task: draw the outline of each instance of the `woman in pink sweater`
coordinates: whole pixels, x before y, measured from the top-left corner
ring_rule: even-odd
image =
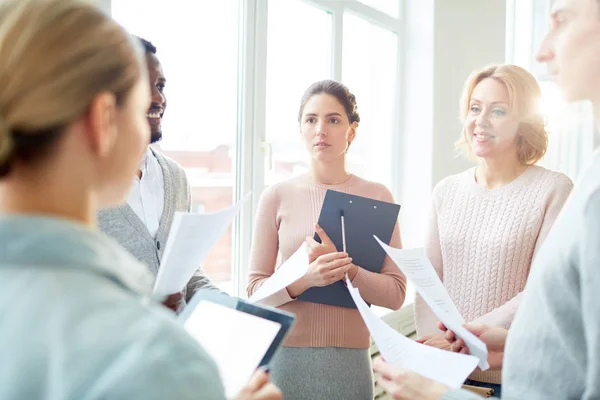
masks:
[[[308,173],[275,185],[265,190],[261,197],[256,216],[254,238],[252,245],[247,295],[252,295],[274,272],[277,266],[284,262],[306,241],[309,246],[310,269],[299,281],[267,299],[266,304],[294,313],[297,319],[294,328],[271,364],[272,378],[282,390],[286,399],[300,399],[315,400],[324,399],[371,400],[373,396],[373,381],[370,359],[370,336],[358,310],[297,300],[298,296],[309,288],[326,286],[343,278],[346,273],[368,303],[399,310],[405,299],[405,278],[389,258],[385,260],[381,273],[374,273],[353,264],[346,254],[338,252],[322,230],[316,225],[327,188],[393,203],[392,194],[383,185],[365,180],[349,173],[345,166],[346,153],[356,135],[356,130],[360,120],[355,98],[343,84],[333,81],[321,81],[312,85],[303,96],[299,113],[300,134],[310,157],[310,169]],[[396,247],[401,247],[399,227],[397,223],[390,244]],[[323,244],[316,243],[312,238],[315,229],[323,240]]]
[[[533,258],[547,235],[573,186],[568,176],[534,165],[546,152],[548,138],[539,106],[541,91],[534,77],[522,68],[512,65],[490,66],[472,74],[466,82],[461,103],[462,135],[458,145],[478,161],[478,165],[460,174],[448,177],[437,184],[433,192],[433,202],[426,246],[427,255],[466,322],[509,328],[519,304]],[[438,320],[422,299],[418,296],[415,302],[415,317],[419,342],[448,350],[449,344],[437,327]],[[494,388],[499,398],[501,371],[477,371],[470,377],[469,384]]]

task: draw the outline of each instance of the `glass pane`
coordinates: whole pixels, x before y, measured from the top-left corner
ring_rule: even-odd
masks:
[[[391,152],[395,121],[398,115],[396,100],[398,83],[397,60],[397,36],[392,32],[385,30],[347,12],[344,17],[343,61],[342,80],[355,95],[361,120],[357,131],[357,135],[348,152],[348,167],[351,172],[367,179],[383,183],[391,190]]]
[[[271,145],[272,157],[267,157],[267,165],[265,177],[265,184],[269,185],[306,171],[308,166],[307,156],[299,135],[298,112],[301,98],[304,92],[313,82],[330,78],[331,52],[331,15],[302,1],[294,0],[285,1],[271,0],[269,4],[267,47],[268,45],[266,95],[266,139]],[[307,29],[306,21],[310,21],[310,29]]]
[[[542,108],[547,120],[547,129],[549,133],[548,148],[545,157],[541,160],[540,164],[550,169],[562,172],[569,176],[575,182],[579,175],[589,162],[594,153],[594,138],[595,132],[593,112],[590,102],[568,103],[564,102],[558,86],[552,81],[541,81],[540,85],[542,92]]]
[[[374,8],[391,16],[397,18],[399,15],[399,0],[357,0],[364,4]]]
[[[342,75],[343,81],[356,97],[361,121],[357,130],[357,135],[348,152],[348,167],[351,172],[364,178],[382,183],[391,190],[391,161],[392,137],[394,133],[394,122],[397,117],[396,104],[396,96],[398,84],[397,59],[397,38],[396,34],[376,26],[350,13],[345,13],[344,18],[344,30]],[[374,306],[373,311],[379,315],[389,313],[388,309]],[[414,296],[412,293],[407,295],[407,305]]]
[[[198,7],[190,2],[182,2],[158,0],[112,0],[112,16],[134,34],[141,36],[155,44],[167,82],[165,91],[168,102],[163,123],[163,139],[157,147],[184,167],[192,187],[192,211],[216,211],[232,204],[234,179],[232,169],[237,120],[238,16],[238,2],[234,0],[211,2],[210,12],[198,12]],[[209,255],[203,266],[204,272],[216,285],[231,293],[232,233],[228,231]]]

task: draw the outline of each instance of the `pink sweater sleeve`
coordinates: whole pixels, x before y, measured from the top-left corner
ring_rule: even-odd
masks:
[[[442,185],[440,182],[434,189],[432,195],[432,202],[425,242],[425,251],[428,258],[441,280],[443,281],[443,263],[440,243],[438,223],[438,204],[441,199]],[[437,317],[420,295],[416,294],[414,304],[415,322],[417,333],[417,337],[420,337],[438,332],[437,323],[439,319]]]
[[[556,177],[553,187],[549,191],[545,203],[545,208],[542,212],[544,216],[537,239],[533,255],[534,259],[564,205],[573,187],[573,182],[565,175],[561,174]],[[520,292],[501,306],[486,314],[476,319],[473,323],[499,326],[508,329],[512,323],[516,312],[520,304],[523,292]]]
[[[259,202],[255,218],[255,225],[250,255],[249,275],[247,289],[248,296],[251,296],[275,271],[279,249],[278,223],[277,216],[279,205],[279,200],[276,191],[272,188],[268,188],[263,193]],[[286,289],[283,289],[263,301],[264,304],[274,307],[280,306],[293,300],[289,295]]]
[[[382,268],[381,273],[375,273],[359,267],[357,275],[353,279],[352,284],[359,289],[361,295],[366,302],[376,305],[386,307],[393,310],[399,309],[404,302],[406,293],[406,279],[397,266],[393,262],[390,257],[386,256]],[[402,248],[399,225],[397,221],[390,242],[390,246],[398,248]],[[382,186],[384,192],[381,201],[394,202],[393,196],[388,189]]]

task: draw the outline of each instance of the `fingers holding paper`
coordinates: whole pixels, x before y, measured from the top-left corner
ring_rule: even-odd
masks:
[[[419,343],[424,344],[428,346],[433,347],[440,349],[449,351],[452,350],[451,344],[447,339],[443,332],[438,334],[435,334],[422,337],[416,340]]]
[[[168,308],[174,312],[177,312],[184,298],[184,293],[182,292],[178,292],[167,296],[165,300],[161,303]]]
[[[296,298],[305,291],[313,287],[324,287],[343,279],[352,266],[352,258],[348,257],[347,253],[340,252],[336,252],[319,256],[315,261],[311,262],[304,276],[286,288],[291,298]]]
[[[343,279],[345,275],[352,266],[352,259],[345,253],[336,252],[319,256],[316,260],[311,263],[305,277],[310,287],[324,287]]]
[[[440,383],[422,376],[409,370],[395,367],[378,357],[374,362],[373,369],[379,376],[377,379],[377,383],[396,400],[436,400],[441,398],[450,388]]]
[[[472,325],[465,325],[465,328],[486,344],[488,352],[488,362],[491,369],[500,369],[502,366],[504,353],[504,349],[508,333],[507,329],[492,326],[471,324]],[[457,337],[453,331],[446,328],[443,323],[439,322],[437,327],[445,332],[445,338],[451,346],[452,351],[470,355],[470,350],[463,340]]]
[[[311,263],[316,260],[319,256],[332,253],[337,252],[337,249],[332,241],[323,229],[317,224],[315,226],[315,230],[317,234],[321,240],[321,243],[317,242],[313,237],[307,237],[305,241],[308,250],[309,260]]]

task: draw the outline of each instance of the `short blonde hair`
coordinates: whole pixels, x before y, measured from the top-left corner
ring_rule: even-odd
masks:
[[[541,90],[535,78],[527,70],[515,65],[504,64],[488,66],[471,74],[465,83],[460,104],[460,120],[463,125],[462,134],[456,145],[457,149],[463,154],[470,158],[475,158],[472,152],[471,145],[467,137],[465,123],[469,110],[469,105],[473,91],[480,82],[488,78],[492,78],[504,84],[508,91],[510,99],[510,105],[512,109],[520,119],[519,134],[517,141],[517,155],[520,162],[525,165],[531,165],[536,163],[545,155],[548,144],[548,134],[545,127],[545,119],[540,107],[541,99]]]
[[[95,97],[102,92],[114,93],[118,105],[122,104],[129,93],[145,72],[142,47],[126,31],[96,7],[88,2],[75,0],[4,0],[0,6],[0,178],[8,174],[15,160],[29,161],[43,156],[68,125],[84,114]]]

